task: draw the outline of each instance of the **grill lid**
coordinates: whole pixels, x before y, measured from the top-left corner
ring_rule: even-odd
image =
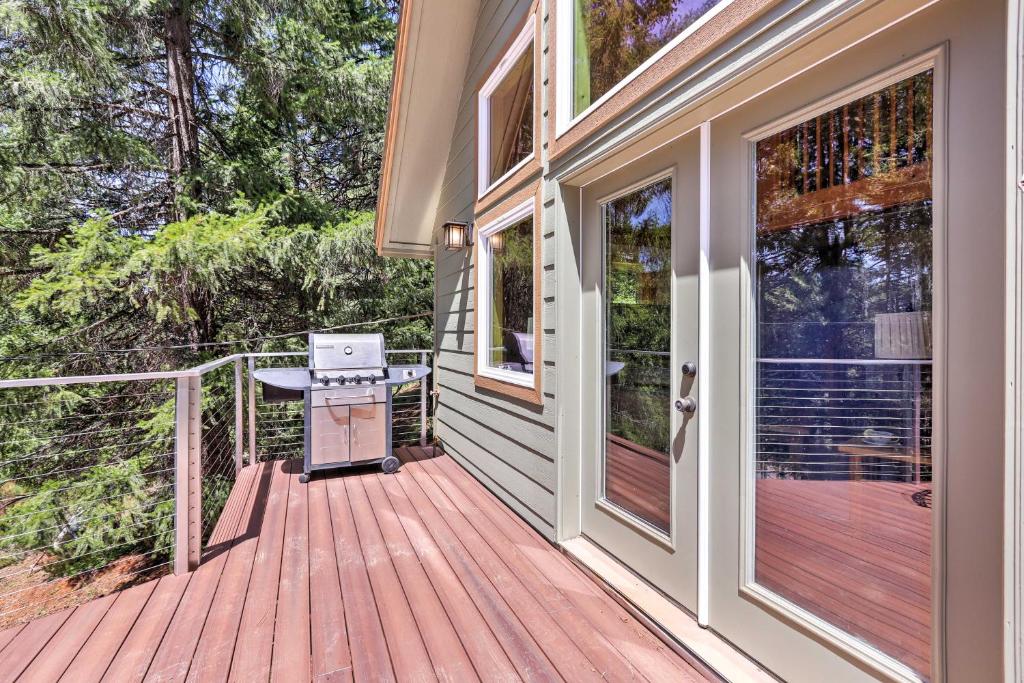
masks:
[[[352,370],[359,369],[381,371],[386,365],[384,339],[383,334],[311,334],[309,338],[310,368],[315,371]]]

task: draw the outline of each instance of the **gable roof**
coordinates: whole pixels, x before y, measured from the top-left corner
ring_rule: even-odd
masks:
[[[375,240],[378,253],[390,256],[433,257],[432,239],[436,212],[460,101],[478,9],[479,0],[403,0],[400,12],[391,97],[383,154],[375,227]]]

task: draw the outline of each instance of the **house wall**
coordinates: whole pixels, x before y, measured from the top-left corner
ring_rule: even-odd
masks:
[[[540,217],[542,238],[541,267],[542,327],[542,404],[535,404],[477,387],[474,380],[475,287],[474,258],[471,250],[448,252],[435,240],[435,309],[436,385],[439,393],[434,430],[445,450],[543,535],[554,540],[556,521],[556,440],[555,436],[554,259],[553,222]],[[476,92],[511,39],[520,32],[533,4],[530,0],[486,0],[481,3],[435,224],[451,220],[473,221],[476,217]],[[535,172],[521,182],[505,187],[487,199],[490,205],[538,183],[540,174]],[[547,127],[538,125],[538,135]]]

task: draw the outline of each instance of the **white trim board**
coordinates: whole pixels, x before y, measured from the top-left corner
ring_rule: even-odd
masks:
[[[648,617],[668,634],[725,680],[777,683],[777,679],[713,632],[700,626],[690,614],[670,601],[597,546],[581,536],[560,543],[561,547],[573,558],[591,571],[626,600]]]
[[[1024,485],[1020,482],[1024,468],[1024,279],[1024,160],[1020,151],[1024,145],[1024,5],[1021,0],[1011,0],[1007,3],[1006,146],[1006,308],[1005,456],[1003,601],[1004,605],[1004,681],[1017,681],[1024,678]]]

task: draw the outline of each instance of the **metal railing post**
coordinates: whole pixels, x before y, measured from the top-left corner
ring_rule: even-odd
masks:
[[[184,574],[199,567],[201,538],[201,441],[202,435],[201,406],[202,394],[200,376],[178,377],[176,386],[175,465],[175,529],[174,574]]]
[[[428,378],[425,377],[420,380],[421,384],[420,393],[420,446],[424,448],[427,444],[427,411],[428,389]],[[424,351],[420,351],[420,364],[426,366],[427,364],[427,353]]]
[[[242,357],[237,357],[234,363],[235,405],[235,473],[238,474],[242,468],[243,464],[244,438],[243,402],[242,361]]]
[[[248,457],[250,465],[256,463],[256,410],[255,401],[256,394],[254,373],[255,369],[255,358],[250,355],[247,358],[248,380],[248,424],[249,453]]]

